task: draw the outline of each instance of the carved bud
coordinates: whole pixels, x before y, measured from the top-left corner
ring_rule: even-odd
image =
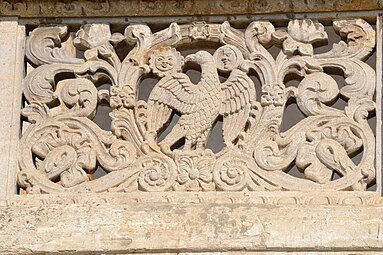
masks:
[[[75,40],[74,38],[74,42],[75,46],[82,50],[84,50],[94,48],[105,44],[108,43],[109,39],[111,38],[111,34],[110,30],[109,25],[105,24],[86,24],[77,32]]]
[[[293,20],[289,22],[287,29],[288,34],[296,41],[304,43],[309,43],[311,44],[324,39],[327,39],[327,34],[324,30],[324,26],[321,24],[317,22],[313,22],[313,21],[309,19],[304,19],[306,20]]]
[[[283,42],[283,50],[286,55],[293,55],[297,53],[304,56],[309,56],[313,55],[313,48],[312,44],[319,41],[323,40],[327,40],[327,34],[324,30],[324,26],[321,24],[308,19],[303,20],[291,20],[288,25],[287,32],[282,30],[276,31],[272,34],[275,40]]]

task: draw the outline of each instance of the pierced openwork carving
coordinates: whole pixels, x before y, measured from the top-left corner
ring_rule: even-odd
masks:
[[[375,113],[375,70],[364,62],[375,49],[375,33],[371,25],[361,19],[339,20],[333,22],[333,27],[344,40],[337,43],[327,52],[318,54],[314,50],[316,46],[327,42],[327,34],[322,24],[307,19],[290,21],[286,29],[276,29],[271,22],[254,20],[244,31],[233,28],[227,21],[222,24],[209,24],[202,22],[180,25],[173,23],[167,28],[153,34],[148,25],[128,25],[123,33],[112,33],[109,24],[86,24],[79,29],[73,39],[67,39],[67,26],[40,27],[30,32],[26,47],[26,58],[33,68],[24,79],[24,95],[27,102],[22,112],[30,124],[21,139],[20,148],[18,183],[30,193],[85,192],[182,191],[258,191],[295,190],[299,191],[326,190],[364,190],[375,181],[375,136],[367,121],[368,113]],[[294,100],[305,118],[286,131],[281,133],[281,126],[288,100]],[[217,152],[210,150],[206,145],[213,126],[222,117],[223,148]],[[111,131],[103,130],[92,120],[101,105],[110,107]],[[138,100],[142,81],[149,77],[157,81],[146,100]],[[286,87],[285,78],[290,75],[298,77],[299,85]],[[200,70],[200,81],[192,82],[186,70]],[[304,178],[298,178],[288,173],[293,164],[304,174]],[[108,174],[92,181],[91,176],[99,166]],[[331,106],[339,97],[348,103],[342,110]],[[275,59],[268,50],[270,46],[280,47],[280,52]],[[362,150],[363,156],[359,163],[354,163],[350,158]],[[344,84],[340,84],[332,77],[334,73],[344,76]],[[70,47],[84,53],[82,58],[70,53]],[[175,113],[180,116],[172,128],[168,126]],[[182,49],[197,48],[194,54],[184,54]],[[260,81],[259,89],[251,77],[254,72]],[[215,50],[203,49],[207,45]],[[341,177],[335,180],[334,173]]]

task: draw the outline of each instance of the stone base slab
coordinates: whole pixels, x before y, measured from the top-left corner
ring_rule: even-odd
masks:
[[[187,203],[175,202],[141,203],[125,202],[121,198],[118,203],[101,203],[101,197],[93,203],[52,203],[52,196],[39,200],[42,204],[35,203],[27,196],[13,200],[3,201],[0,211],[0,254],[124,254],[136,252],[141,253],[186,253],[219,254],[224,251],[233,254],[257,252],[261,254],[285,254],[280,252],[289,252],[297,254],[320,254],[324,252],[330,254],[383,254],[383,204],[374,205],[298,204],[268,204],[237,202],[232,203],[222,202],[191,202]],[[103,198],[106,202],[112,194]],[[23,199],[32,203],[22,203]]]

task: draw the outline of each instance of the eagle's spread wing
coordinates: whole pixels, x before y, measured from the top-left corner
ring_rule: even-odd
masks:
[[[224,117],[223,124],[223,135],[225,143],[230,143],[237,137],[239,133],[244,127],[249,116],[252,102],[254,102],[256,95],[255,87],[253,82],[244,72],[234,68],[227,81],[223,83],[221,95],[222,101],[220,113]]]
[[[163,128],[164,124],[168,121],[173,108],[183,114],[187,114],[193,111],[195,104],[198,100],[197,85],[192,83],[187,75],[182,73],[176,73],[165,77],[158,82],[149,96],[148,104],[149,103],[151,118],[151,130],[157,131]]]

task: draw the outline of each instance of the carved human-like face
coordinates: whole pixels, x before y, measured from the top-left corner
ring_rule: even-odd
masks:
[[[175,55],[171,52],[162,52],[162,53],[155,57],[155,65],[157,69],[163,72],[166,72],[172,70],[177,64],[177,59]]]
[[[222,61],[224,69],[233,69],[236,61],[236,57],[235,53],[232,49],[226,48],[222,50],[222,55],[220,60]]]
[[[239,49],[234,46],[230,45],[226,45],[217,49],[215,53],[214,54],[215,63],[216,63],[218,69],[225,72],[228,72],[239,67],[243,61],[243,57],[242,54]]]
[[[184,60],[180,53],[174,48],[168,47],[161,47],[153,52],[150,57],[149,61],[149,65],[151,69],[154,74],[160,77],[163,77],[167,75],[175,72],[179,72],[182,70],[182,66],[184,62]]]

